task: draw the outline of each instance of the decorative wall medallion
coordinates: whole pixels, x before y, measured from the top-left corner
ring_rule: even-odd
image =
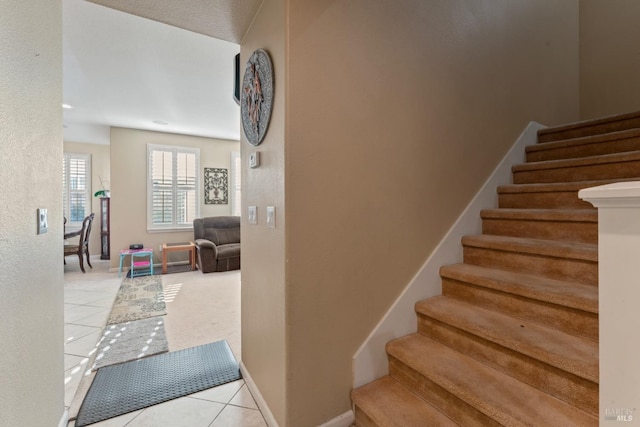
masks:
[[[268,53],[262,49],[257,49],[251,56],[248,61],[243,78],[241,93],[241,116],[244,133],[247,138],[248,142],[255,146],[259,145],[263,140],[269,124],[273,103],[273,98],[274,88],[272,64]]]
[[[227,169],[219,168],[204,168],[204,204],[228,204],[228,173]]]

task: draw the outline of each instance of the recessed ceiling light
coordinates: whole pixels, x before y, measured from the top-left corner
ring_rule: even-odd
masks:
[[[73,107],[71,105],[67,104],[62,104],[62,108],[65,109],[72,109]]]
[[[165,126],[169,124],[168,122],[159,120],[155,120],[152,122],[158,125],[162,125]]]

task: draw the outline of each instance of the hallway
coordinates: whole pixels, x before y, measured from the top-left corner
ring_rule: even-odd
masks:
[[[199,271],[162,275],[167,307],[166,329],[170,352],[223,339],[227,340],[238,361],[240,357],[240,271],[202,275]],[[109,261],[92,260],[93,267],[84,274],[80,271],[77,260],[68,256],[65,271],[64,297],[65,306],[65,404],[72,416],[76,413],[90,381],[82,381],[96,344],[100,337],[122,279],[117,274],[109,272]],[[263,427],[267,425],[243,379],[91,425],[98,427],[140,427],[144,426],[163,427],[209,427],[232,426]],[[68,426],[74,427],[73,420]]]

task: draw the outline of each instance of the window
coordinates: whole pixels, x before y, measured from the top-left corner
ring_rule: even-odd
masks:
[[[192,228],[193,220],[199,216],[200,203],[199,192],[199,148],[175,147],[149,144],[148,152],[148,230],[155,230]]]
[[[230,187],[231,215],[236,216],[241,216],[241,160],[239,152],[231,152],[230,177]]]
[[[68,230],[81,227],[83,219],[91,213],[91,154],[64,153],[63,160],[63,216],[67,218],[66,229]]]

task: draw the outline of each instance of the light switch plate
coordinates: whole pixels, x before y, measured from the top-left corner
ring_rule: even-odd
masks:
[[[253,225],[257,224],[257,207],[255,206],[248,206],[248,220],[249,224],[253,224]]]
[[[276,207],[271,206],[267,206],[266,211],[266,217],[267,227],[274,228],[276,227],[275,208]]]
[[[260,153],[258,152],[253,152],[249,154],[249,167],[252,168],[256,168],[260,166]]]
[[[47,232],[48,230],[48,224],[47,209],[46,209],[41,208],[37,209],[37,234],[43,234]]]

